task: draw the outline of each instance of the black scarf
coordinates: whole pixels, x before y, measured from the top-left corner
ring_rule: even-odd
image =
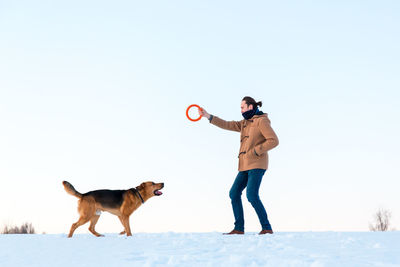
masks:
[[[264,113],[260,111],[259,111],[257,107],[256,109],[252,109],[247,111],[243,113],[242,112],[242,116],[243,116],[245,120],[249,120],[250,119],[255,115],[260,115]]]

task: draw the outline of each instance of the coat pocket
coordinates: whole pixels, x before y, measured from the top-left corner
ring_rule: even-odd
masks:
[[[248,158],[250,160],[256,160],[260,158],[260,156],[256,154],[254,147],[252,148],[247,151],[246,152],[246,158]]]

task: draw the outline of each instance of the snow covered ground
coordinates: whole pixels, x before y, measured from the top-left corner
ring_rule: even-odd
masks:
[[[0,267],[19,266],[52,266],[56,267],[83,266],[209,266],[314,266],[400,266],[400,232],[283,232],[272,235],[259,236],[254,233],[247,233],[243,236],[224,236],[220,233],[137,233],[132,237],[121,236],[114,234],[108,234],[104,237],[98,239],[90,234],[78,234],[69,239],[64,234],[52,235],[0,235]]]

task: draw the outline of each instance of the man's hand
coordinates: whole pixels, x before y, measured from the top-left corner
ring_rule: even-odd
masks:
[[[198,109],[199,115],[203,117],[207,117],[205,118],[210,119],[210,115],[205,109],[201,107],[201,109]]]

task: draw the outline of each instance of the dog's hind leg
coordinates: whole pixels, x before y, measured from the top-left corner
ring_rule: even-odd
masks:
[[[89,228],[88,228],[91,233],[98,237],[103,236],[105,235],[102,235],[95,231],[95,226],[100,216],[101,215],[97,215],[93,216],[90,220],[90,224]]]
[[[80,217],[76,223],[72,224],[68,237],[70,238],[78,227],[88,222],[95,214],[95,202],[93,198],[89,197],[84,197],[78,201],[78,211],[80,215]]]
[[[80,217],[78,221],[71,226],[70,231],[68,237],[68,238],[72,237],[73,234],[76,229],[80,226],[88,222],[89,220],[89,218],[84,217]]]

